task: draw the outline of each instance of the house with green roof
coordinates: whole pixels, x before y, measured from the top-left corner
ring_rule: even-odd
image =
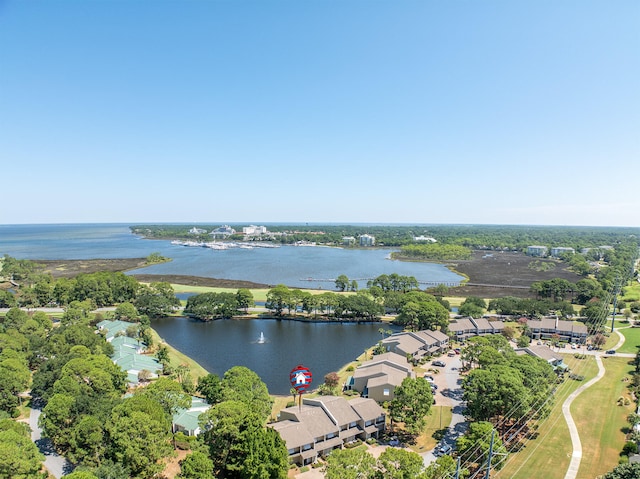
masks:
[[[106,342],[112,342],[115,338],[126,334],[127,329],[132,326],[138,327],[137,323],[133,323],[119,320],[104,320],[97,324],[98,331],[105,335]]]
[[[192,396],[192,404],[190,408],[178,410],[173,416],[172,423],[172,430],[174,433],[181,432],[189,436],[197,436],[202,432],[199,423],[199,416],[205,412],[211,407],[204,399]]]

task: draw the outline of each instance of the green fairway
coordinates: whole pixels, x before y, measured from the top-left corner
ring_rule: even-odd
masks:
[[[629,353],[636,354],[640,345],[640,328],[626,328],[618,330],[625,337],[625,341],[623,345],[616,352],[623,353]]]
[[[505,466],[501,471],[492,473],[493,478],[509,479],[513,478],[526,479],[537,477],[548,479],[563,479],[568,468],[572,451],[572,445],[567,425],[562,414],[562,404],[569,394],[597,374],[597,366],[593,357],[582,360],[575,359],[572,355],[566,354],[564,361],[576,373],[585,376],[585,380],[581,382],[567,379],[558,389],[553,408],[549,416],[540,425],[537,438],[529,441],[521,451],[510,454]]]
[[[582,445],[582,460],[577,479],[591,479],[612,470],[618,463],[619,454],[625,442],[625,434],[622,430],[628,426],[626,416],[635,411],[635,404],[627,388],[629,375],[633,368],[628,364],[629,358],[611,357],[603,359],[606,372],[603,378],[581,394],[572,404],[571,412],[579,432]],[[617,401],[621,396],[630,400],[628,405],[618,406]]]

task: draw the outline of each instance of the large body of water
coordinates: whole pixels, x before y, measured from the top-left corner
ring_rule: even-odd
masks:
[[[221,375],[236,364],[246,366],[257,373],[265,383],[272,394],[288,394],[290,388],[289,373],[296,365],[302,364],[310,369],[314,376],[312,387],[316,387],[324,381],[324,375],[338,369],[358,356],[382,338],[378,330],[382,327],[399,331],[396,327],[374,323],[312,323],[283,320],[221,320],[209,322],[196,321],[185,318],[167,318],[152,321],[152,326],[169,344],[196,360],[210,372]],[[264,344],[257,343],[262,332],[265,339]]]
[[[76,259],[145,257],[156,251],[174,261],[135,271],[153,274],[173,274],[244,280],[269,284],[285,284],[292,287],[335,289],[331,281],[305,282],[305,278],[333,279],[342,274],[356,280],[394,273],[415,277],[420,282],[455,282],[463,279],[439,264],[389,261],[390,249],[348,249],[317,247],[293,247],[218,250],[172,245],[168,240],[144,240],[132,234],[127,225],[0,225],[0,255],[6,254],[21,259]],[[381,338],[379,331],[381,324],[308,323],[292,321],[262,320],[233,320],[204,323],[182,318],[169,318],[153,321],[153,326],[167,342],[200,363],[211,372],[221,374],[234,365],[244,365],[257,372],[273,394],[288,394],[288,372],[300,362],[314,372],[314,386],[320,384],[325,374],[338,369],[355,358]],[[256,343],[262,332],[267,340],[264,344]],[[360,280],[359,285],[364,288],[367,280]]]
[[[190,275],[224,279],[244,280],[273,285],[284,284],[291,287],[334,289],[333,281],[308,281],[309,278],[331,280],[343,274],[352,280],[358,281],[360,287],[366,287],[366,279],[393,273],[415,277],[419,282],[454,283],[463,279],[440,264],[393,261],[388,258],[393,249],[343,249],[339,248],[283,246],[279,248],[232,249],[221,250],[173,245],[168,240],[146,240],[132,234],[127,225],[92,224],[88,225],[0,225],[0,255],[6,254],[21,259],[76,259],[145,257],[154,251],[174,260],[138,270],[134,273]]]

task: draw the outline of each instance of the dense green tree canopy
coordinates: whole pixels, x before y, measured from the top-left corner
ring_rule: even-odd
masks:
[[[14,429],[0,430],[0,479],[45,479],[46,475],[41,472],[43,457],[39,452],[37,447],[31,440],[28,434],[19,432]]]
[[[180,306],[180,302],[175,295],[173,288],[168,282],[153,282],[149,286],[143,285],[138,286],[136,299],[134,304],[139,312],[152,318],[167,316]]]
[[[376,474],[376,461],[371,454],[364,450],[356,448],[339,450],[335,450],[328,456],[325,468],[325,475],[326,479],[374,479]]]
[[[424,468],[423,458],[417,453],[403,449],[393,448],[387,448],[378,458],[379,479],[424,479],[425,477],[423,472]]]
[[[213,472],[213,462],[206,453],[195,451],[186,456],[180,463],[181,469],[180,475],[177,477],[180,479],[215,479]]]
[[[210,292],[196,295],[189,297],[185,306],[184,313],[199,319],[206,320],[220,318],[230,318],[237,314],[239,306],[237,294],[223,292],[219,293]],[[245,298],[245,305],[249,304],[248,300]]]
[[[433,397],[429,382],[423,378],[407,378],[402,381],[401,385],[396,387],[394,391],[394,399],[390,402],[389,412],[394,421],[403,422],[407,431],[414,433],[418,433],[425,427],[425,417],[429,412],[433,403]]]
[[[273,401],[269,395],[267,387],[257,374],[253,371],[243,366],[234,366],[224,373],[222,384],[222,391],[221,396],[223,401],[239,401],[245,404],[264,421],[270,416]]]
[[[160,459],[167,456],[172,450],[169,440],[170,423],[167,419],[165,413],[160,404],[144,395],[137,395],[127,399],[113,409],[111,416],[105,426],[110,438],[110,453],[116,461],[128,468],[135,477],[147,478],[152,477],[163,469]]]
[[[480,465],[485,464],[487,460],[492,436],[493,426],[490,422],[472,422],[469,427],[466,433],[458,439],[456,444],[458,453],[462,459],[462,463]],[[500,439],[498,433],[495,431],[494,436],[493,453],[502,457],[502,460],[494,463],[495,467],[499,469],[501,465],[504,465],[507,454],[507,450]]]
[[[473,296],[466,298],[464,302],[459,306],[458,313],[463,316],[469,316],[475,318],[479,318],[485,313],[487,305],[483,299]]]
[[[603,479],[636,479],[640,478],[640,463],[635,463],[631,464],[621,464],[617,466],[611,471],[607,473],[603,476]]]
[[[205,431],[203,435],[205,443],[209,446],[210,456],[213,461],[215,474],[221,478],[236,479],[252,478],[259,479],[285,479],[288,468],[288,453],[285,445],[277,432],[269,428],[265,428],[263,417],[255,412],[249,403],[229,399],[214,406],[201,416],[201,424]]]
[[[146,387],[139,390],[136,394],[144,395],[161,405],[169,421],[175,413],[181,409],[190,409],[192,400],[190,395],[185,393],[181,385],[177,382],[165,377],[161,377],[150,384]]]

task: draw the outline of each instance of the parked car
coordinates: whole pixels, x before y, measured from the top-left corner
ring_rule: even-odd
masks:
[[[461,353],[461,349],[459,348],[455,348],[454,350],[455,354],[459,354]]]
[[[452,448],[450,445],[446,444],[441,444],[436,448],[434,452],[436,456],[439,456],[449,454],[452,452]]]
[[[431,387],[432,391],[433,392],[438,389],[438,387],[435,383],[431,383]]]
[[[612,349],[611,350],[607,350],[606,353],[607,354],[612,355],[616,353],[616,351]]]
[[[436,360],[432,362],[432,365],[438,367],[445,367],[446,365],[443,361],[437,360]]]
[[[434,382],[434,377],[425,373],[424,378],[425,379],[430,382]]]
[[[451,350],[446,354],[450,357],[456,356],[454,355],[456,354],[455,351]]]

